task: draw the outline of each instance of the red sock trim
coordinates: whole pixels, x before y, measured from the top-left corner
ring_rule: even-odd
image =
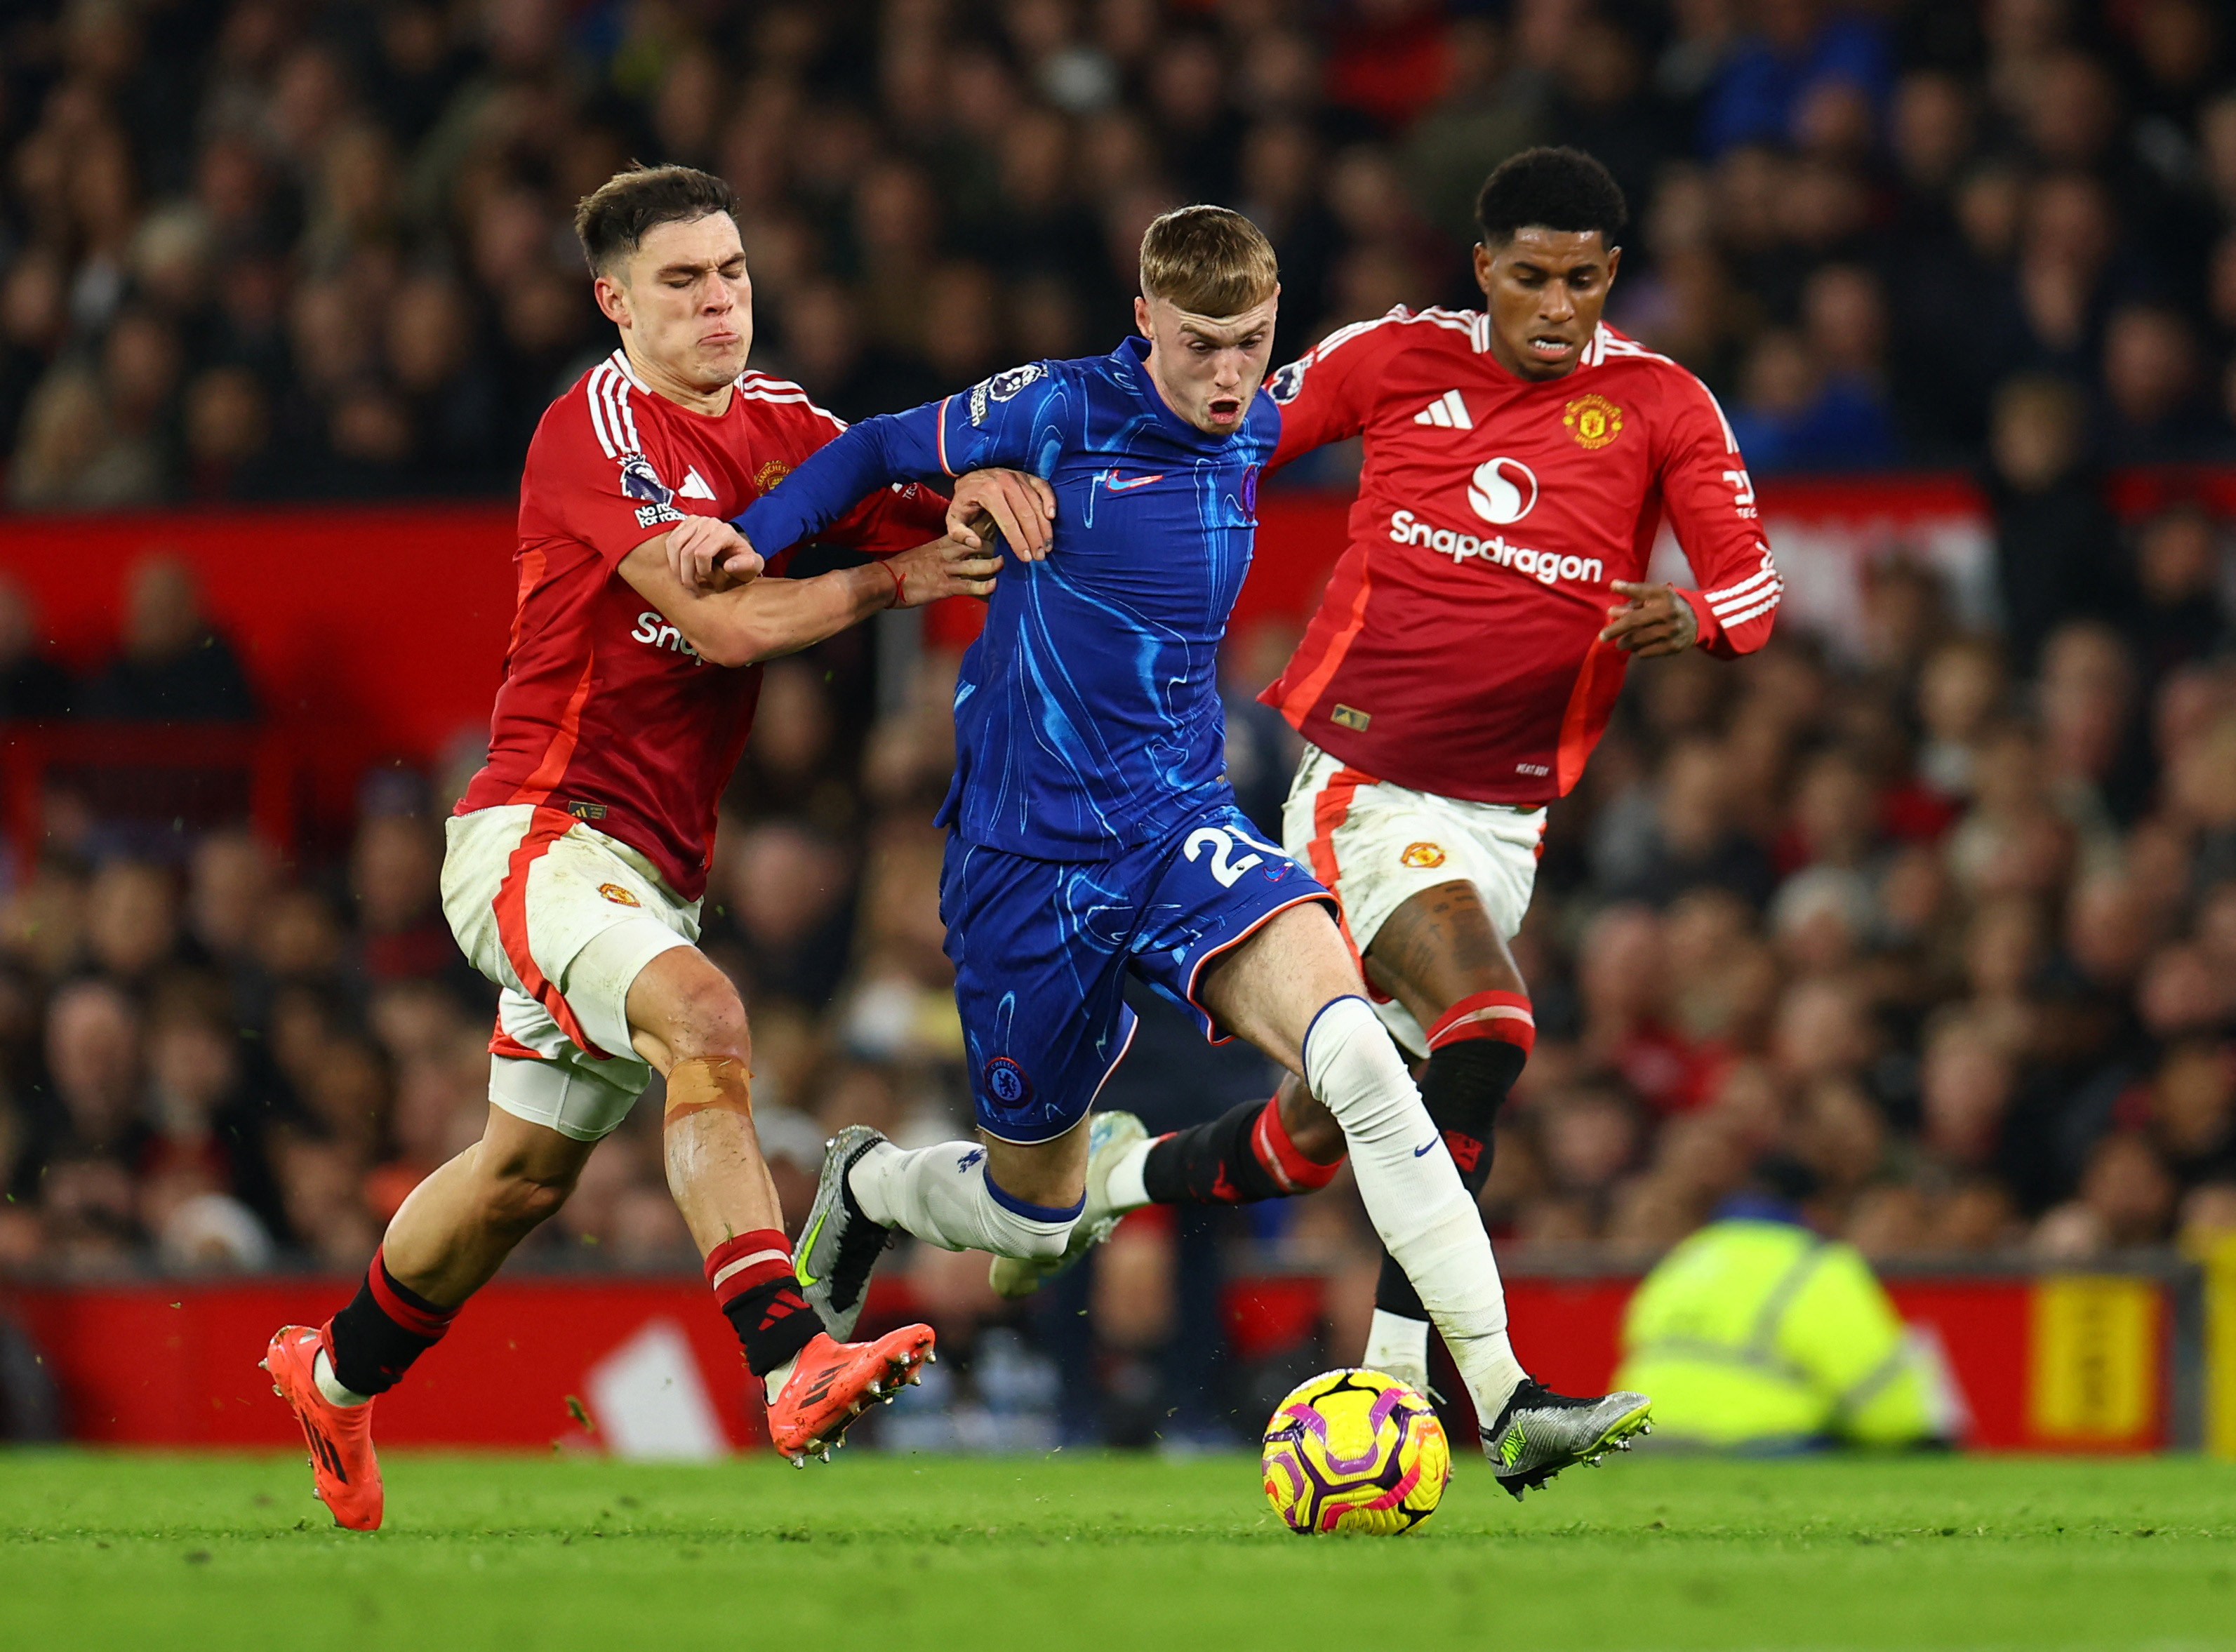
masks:
[[[1280,1118],[1278,1096],[1266,1104],[1252,1129],[1251,1143],[1254,1156],[1276,1183],[1290,1195],[1325,1187],[1343,1167],[1343,1158],[1324,1165],[1308,1158],[1297,1148]]]
[[[367,1284],[373,1300],[383,1314],[411,1335],[430,1342],[438,1340],[445,1334],[459,1309],[442,1309],[410,1293],[395,1280],[385,1266],[385,1248],[378,1249],[368,1269]]]
[[[774,1280],[792,1277],[794,1260],[787,1240],[780,1229],[753,1230],[725,1241],[708,1254],[704,1263],[704,1274],[720,1304],[726,1307],[741,1294]]]
[[[1514,1043],[1527,1056],[1534,1048],[1536,1032],[1532,1004],[1526,995],[1495,991],[1474,994],[1455,1004],[1427,1030],[1427,1043],[1431,1054],[1443,1045],[1470,1039],[1490,1039]]]

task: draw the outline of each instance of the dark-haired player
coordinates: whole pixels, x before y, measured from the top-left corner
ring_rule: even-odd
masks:
[[[549,406],[525,459],[519,521],[516,610],[492,721],[490,758],[450,819],[442,890],[445,913],[466,956],[502,989],[483,1138],[420,1182],[396,1214],[356,1296],[320,1329],[286,1326],[272,1339],[265,1364],[304,1427],[319,1494],[341,1525],[370,1530],[382,1520],[382,1485],[370,1434],[373,1398],[395,1385],[528,1233],[561,1208],[597,1141],[619,1126],[656,1070],[667,1081],[663,1135],[668,1180],[753,1373],[765,1380],[773,1441],[795,1459],[831,1445],[859,1410],[913,1378],[933,1339],[918,1325],[864,1346],[832,1341],[799,1296],[780,1211],[751,1119],[748,1031],[736,989],[694,944],[720,794],[746,739],[765,660],[805,648],[884,609],[988,590],[997,565],[986,552],[944,535],[948,502],[912,486],[878,492],[821,536],[883,557],[869,565],[799,580],[760,576],[756,559],[735,560],[721,590],[686,589],[670,573],[665,546],[675,524],[735,514],[845,428],[792,385],[745,370],[752,339],[751,289],[728,187],[710,174],[671,166],[621,173],[582,201],[575,220],[601,310],[619,329],[621,346]],[[957,487],[954,520],[1004,480],[990,476]]]
[[[1535,1038],[1530,1000],[1507,944],[1527,912],[1548,801],[1571,790],[1606,725],[1630,659],[1703,649],[1727,659],[1762,647],[1781,590],[1742,457],[1713,397],[1692,373],[1602,324],[1627,211],[1619,188],[1598,161],[1574,149],[1536,148],[1499,166],[1481,191],[1474,262],[1483,311],[1405,310],[1339,330],[1268,383],[1283,413],[1274,467],[1323,444],[1363,434],[1365,457],[1345,550],[1293,659],[1264,695],[1309,742],[1285,812],[1286,846],[1339,898],[1347,936],[1362,954],[1384,1024],[1411,1056],[1427,1058],[1422,1093],[1471,1192],[1480,1192],[1490,1168],[1493,1121]],[[1286,1082],[1276,1100],[1153,1142],[1137,1142],[1093,1169],[1089,1208],[1067,1261],[1141,1203],[1250,1201],[1324,1186],[1341,1160],[1342,1137],[1304,1087]],[[1365,1364],[1419,1384],[1426,1379],[1428,1321],[1404,1272],[1384,1258]],[[1657,531],[1666,516],[1702,589],[1644,582]],[[1011,1295],[1030,1290],[1050,1268],[1003,1261],[995,1285]]]

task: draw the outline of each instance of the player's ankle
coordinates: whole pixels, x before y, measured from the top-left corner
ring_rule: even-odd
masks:
[[[1503,1331],[1483,1336],[1459,1339],[1446,1337],[1447,1345],[1480,1418],[1487,1424],[1501,1415],[1513,1394],[1529,1377],[1513,1353],[1509,1335]]]
[[[749,1370],[757,1374],[788,1373],[800,1353],[820,1330],[819,1321],[806,1300],[796,1278],[789,1245],[781,1231],[768,1228],[738,1235],[713,1249],[705,1260],[704,1269],[723,1313],[735,1330]],[[780,1392],[783,1382],[775,1380],[769,1392]]]
[[[800,1355],[797,1353],[767,1372],[764,1378],[766,1401],[772,1405],[775,1404],[798,1367]]]
[[[1113,1211],[1122,1213],[1147,1206],[1153,1201],[1145,1186],[1146,1168],[1151,1149],[1164,1137],[1143,1140],[1128,1148],[1112,1167],[1106,1182],[1106,1196]]]
[[[335,1385],[332,1403],[360,1405],[394,1386],[421,1356],[444,1337],[460,1308],[435,1304],[398,1280],[386,1266],[385,1248],[377,1249],[357,1293],[328,1323],[323,1333],[319,1361]],[[334,1394],[353,1395],[353,1400],[334,1399]]]
[[[906,1166],[907,1155],[889,1142],[875,1141],[849,1164],[841,1176],[841,1195],[854,1216],[884,1228],[904,1225],[888,1178]]]
[[[1378,1307],[1374,1310],[1363,1363],[1368,1368],[1399,1375],[1424,1374],[1427,1371],[1430,1327],[1427,1320],[1408,1317]]]
[[[312,1374],[315,1385],[329,1404],[343,1408],[352,1408],[369,1404],[373,1396],[358,1393],[342,1384],[335,1375],[327,1353],[322,1346],[315,1356]]]

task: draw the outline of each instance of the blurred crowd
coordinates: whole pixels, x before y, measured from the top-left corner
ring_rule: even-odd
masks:
[[[2236,1225],[2236,689],[2222,526],[2196,502],[2179,499],[2108,537],[2071,597],[1997,635],[1959,629],[1937,575],[1900,553],[1869,566],[1851,635],[1782,631],[1762,655],[1726,665],[1697,654],[1640,665],[1578,792],[1555,808],[1536,899],[1516,951],[1538,1005],[1540,1041],[1503,1127],[1486,1212],[1510,1246],[1655,1250],[1692,1229],[1771,1151],[1800,1159],[1819,1180],[1818,1221],[1874,1254],[2007,1248],[2075,1258]],[[382,767],[365,778],[353,839],[332,864],[286,864],[241,827],[150,842],[116,830],[51,778],[44,846],[16,860],[0,920],[0,1264],[98,1274],[145,1265],[258,1267],[287,1254],[351,1267],[417,1178],[478,1133],[491,993],[459,959],[437,907],[442,818],[478,758],[442,774]],[[706,948],[740,982],[753,1016],[758,1116],[796,1214],[832,1127],[865,1121],[907,1141],[948,1136],[968,1115],[936,895],[943,834],[930,823],[951,762],[951,655],[886,648],[870,627],[768,668],[754,735],[726,800],[707,903]],[[602,1152],[539,1254],[669,1265],[690,1255],[661,1182],[655,1106]],[[1112,1095],[1173,1126],[1272,1083],[1254,1057],[1210,1063],[1180,1017],[1150,1027]],[[1269,624],[1231,644],[1230,763],[1246,806],[1274,832],[1293,738],[1250,694],[1277,668],[1293,633]],[[1250,1232],[1273,1266],[1348,1267],[1365,1241],[1349,1195],[1258,1211]],[[140,571],[120,653],[91,686],[147,662],[148,615],[161,610],[194,659],[223,653],[179,567],[158,560]],[[974,1303],[978,1262],[924,1257],[925,1291]],[[19,650],[6,681],[43,669],[66,698],[86,691],[34,650]]]
[[[2007,1253],[2071,1260],[2236,1228],[2236,673],[2229,534],[2208,491],[2114,518],[2106,466],[2236,456],[2236,109],[2227,18],[2198,0],[1828,4],[1045,0],[794,3],[77,0],[0,21],[0,446],[16,507],[506,490],[545,401],[608,347],[567,225],[571,202],[632,157],[711,165],[737,187],[758,301],[757,359],[852,417],[914,402],[1014,359],[1099,351],[1122,328],[1141,226],[1178,201],[1230,201],[1273,233],[1285,268],[1282,355],[1396,302],[1464,301],[1468,205],[1490,164],[1534,141],[1582,143],[1615,168],[1635,208],[1613,319],[1717,386],[1757,471],[1925,462],[1976,466],[1990,503],[1999,629],[1967,629],[1938,574],[1900,550],[1872,564],[1841,635],[1787,631],[1737,666],[1693,655],[1640,667],[1577,794],[1557,806],[1519,958],[1537,1004],[1540,1043],[1503,1122],[1485,1210],[1508,1257],[1645,1256],[1697,1227],[1772,1153],[1808,1167],[1814,1221],[1875,1255]],[[0,893],[0,1274],[359,1267],[409,1188],[481,1128],[492,995],[457,958],[436,905],[442,821],[472,766],[368,775],[346,853],[287,860],[242,827],[150,841],[61,791]],[[753,1016],[757,1117],[790,1213],[804,1210],[828,1129],[864,1121],[908,1143],[951,1136],[969,1116],[936,900],[953,660],[891,642],[889,625],[770,666],[753,742],[727,800],[707,904],[707,950],[741,983]],[[1325,1276],[1326,1346],[1355,1349],[1374,1274],[1371,1235],[1344,1184],[1293,1205],[1131,1223],[1031,1328],[1152,1418],[1191,1383],[1174,1326],[1216,1327],[1218,1267]],[[255,698],[175,566],[137,577],[112,661],[80,677],[43,656],[22,597],[0,587],[0,717],[254,718]],[[525,1252],[529,1266],[688,1268],[694,1254],[662,1183],[654,1104],[595,1155],[578,1194]],[[1203,1047],[1144,998],[1145,1032],[1108,1097],[1170,1129],[1272,1088],[1262,1063]],[[1233,640],[1229,759],[1246,808],[1273,832],[1295,747],[1252,697],[1292,639],[1275,626]],[[892,1264],[946,1330],[1005,1325],[977,1260],[918,1248]],[[980,1390],[1039,1381],[999,1328],[984,1332]]]
[[[792,376],[850,418],[914,403],[1016,359],[1098,352],[1128,326],[1138,232],[1156,211],[1195,198],[1242,207],[1273,236],[1286,279],[1279,356],[1393,304],[1470,301],[1465,259],[1472,191],[1502,156],[1541,140],[1583,145],[1609,163],[1634,207],[1613,319],[1702,373],[1724,398],[1756,472],[1972,460],[1999,387],[2017,375],[2051,375],[2080,397],[2088,453],[2109,463],[2236,453],[2227,357],[2236,337],[2236,110],[2229,18],[2206,0],[63,0],[10,9],[0,34],[0,429],[8,499],[26,509],[168,500],[503,492],[546,402],[607,347],[568,227],[573,202],[632,158],[709,166],[737,188],[760,309],[759,365]]]
[[[2204,645],[2183,648],[2154,621],[2063,614],[2029,652],[2020,639],[1955,630],[1932,576],[1899,556],[1871,569],[1844,665],[1829,664],[1825,640],[1791,632],[1732,668],[1694,654],[1643,668],[1576,796],[1555,810],[1543,882],[1517,954],[1557,1038],[1540,1038],[1488,1198],[1520,1241],[1657,1250],[1693,1228],[1771,1151],[1800,1160],[1818,1182],[1812,1221],[1874,1255],[2016,1250],[2066,1260],[2236,1227],[2236,685],[2225,609],[2212,603]],[[2121,537],[2139,560],[2222,555],[2210,519],[2179,504]]]

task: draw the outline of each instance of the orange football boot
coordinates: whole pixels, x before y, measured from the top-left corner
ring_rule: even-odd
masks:
[[[800,1353],[793,1372],[768,1409],[770,1432],[776,1449],[798,1466],[804,1466],[807,1455],[819,1454],[827,1462],[831,1449],[842,1443],[843,1432],[873,1403],[890,1403],[902,1386],[919,1382],[922,1365],[935,1360],[933,1329],[921,1323],[898,1329],[871,1343],[840,1343],[819,1332]]]
[[[309,1450],[316,1496],[327,1505],[338,1526],[370,1532],[381,1525],[384,1510],[384,1490],[370,1426],[373,1402],[353,1407],[339,1407],[326,1399],[314,1380],[314,1364],[324,1340],[320,1330],[290,1325],[274,1333],[260,1366],[273,1376],[274,1392],[289,1403],[302,1429]]]

